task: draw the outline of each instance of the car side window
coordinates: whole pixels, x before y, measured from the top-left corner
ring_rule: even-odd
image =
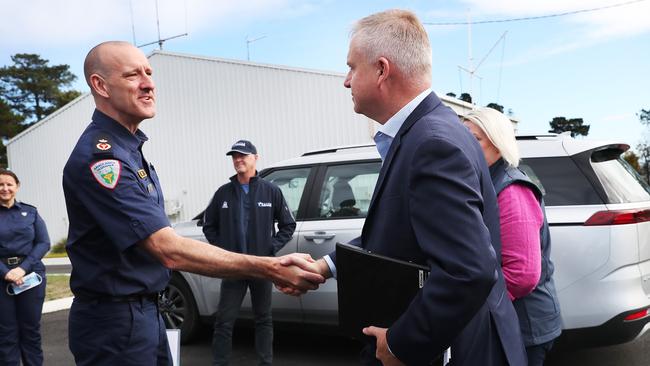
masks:
[[[273,171],[266,175],[264,179],[274,184],[280,188],[286,201],[288,206],[294,217],[296,217],[303,192],[305,188],[306,182],[312,168],[304,168],[286,169]]]
[[[381,166],[381,162],[371,162],[369,163],[354,163],[329,166],[326,172],[323,185],[319,197],[319,212],[318,214],[320,219],[355,218],[361,218],[366,217],[371,199]]]

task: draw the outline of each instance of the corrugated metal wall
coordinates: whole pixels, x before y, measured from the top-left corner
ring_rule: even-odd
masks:
[[[62,171],[69,155],[81,134],[90,120],[94,106],[92,98],[87,94],[76,99],[64,107],[10,141],[8,148],[8,160],[9,166],[18,176],[21,181],[21,187],[17,195],[17,199],[37,206],[40,214],[46,222],[51,239],[53,243],[67,236],[68,221],[62,188]]]
[[[150,58],[157,87],[157,117],[142,123],[140,127],[151,138],[144,148],[147,159],[154,164],[161,180],[169,211],[178,205],[179,209],[171,220],[178,221],[189,219],[205,207],[214,192],[234,172],[230,158],[224,154],[237,139],[245,138],[255,142],[261,157],[257,167],[261,169],[273,162],[299,155],[305,151],[332,146],[371,142],[374,122],[354,113],[349,91],[342,86],[344,75],[219,59],[213,59],[155,51]],[[37,206],[47,224],[53,242],[67,236],[67,218],[61,185],[62,169],[75,143],[90,119],[94,106],[91,96],[84,95],[9,142],[9,165],[19,176],[22,182],[19,199]]]

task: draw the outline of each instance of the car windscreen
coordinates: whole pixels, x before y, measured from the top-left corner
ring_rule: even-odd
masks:
[[[519,167],[541,188],[544,193],[544,198],[546,206],[586,205],[593,204],[602,204],[603,202],[590,182],[570,157],[564,156],[560,157],[529,158],[523,159]]]
[[[620,150],[613,152],[597,152],[591,155],[591,165],[607,197],[607,203],[622,203],[650,201],[650,187],[625,160],[620,157]]]

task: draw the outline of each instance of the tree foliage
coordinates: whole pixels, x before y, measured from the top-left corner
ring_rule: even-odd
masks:
[[[493,102],[486,105],[486,107],[494,109],[502,113],[504,112],[504,106],[501,105]]]
[[[637,150],[639,154],[641,169],[641,175],[645,178],[648,183],[650,183],[650,142],[647,138],[637,146]],[[637,115],[639,119],[640,123],[646,126],[650,129],[650,110],[641,109],[641,110]]]
[[[10,57],[15,65],[0,67],[0,83],[3,93],[2,97],[11,107],[14,111],[23,116],[25,121],[29,124],[33,124],[80,95],[79,91],[67,90],[62,89],[68,87],[77,79],[75,75],[69,71],[69,65],[49,65],[49,60],[43,59],[38,54],[17,54]]]
[[[639,156],[629,149],[623,156],[623,159],[633,168],[640,174],[642,174],[642,169],[639,160]]]
[[[568,119],[564,117],[554,117],[551,122],[549,122],[551,128],[548,132],[559,133],[570,131],[572,138],[578,135],[587,136],[589,132],[590,125],[585,125],[582,118],[574,118]]]
[[[462,93],[459,98],[459,99],[468,103],[472,103],[472,98],[470,94],[468,93]]]
[[[67,89],[76,79],[75,75],[70,72],[68,65],[49,65],[49,61],[36,54],[17,54],[11,57],[13,65],[0,67],[0,167],[7,167],[7,161],[5,142],[15,136],[23,130],[79,96],[79,91]]]
[[[639,117],[639,120],[642,124],[647,126],[650,127],[650,109],[647,110],[643,109],[636,115]]]

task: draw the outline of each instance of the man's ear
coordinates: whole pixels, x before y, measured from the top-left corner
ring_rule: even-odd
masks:
[[[90,77],[90,84],[91,88],[95,93],[96,94],[106,98],[110,97],[109,96],[109,95],[106,83],[103,77],[98,74],[92,74]]]
[[[380,57],[376,63],[377,67],[377,83],[379,84],[383,82],[387,79],[390,74],[391,69],[389,61],[384,57]]]

